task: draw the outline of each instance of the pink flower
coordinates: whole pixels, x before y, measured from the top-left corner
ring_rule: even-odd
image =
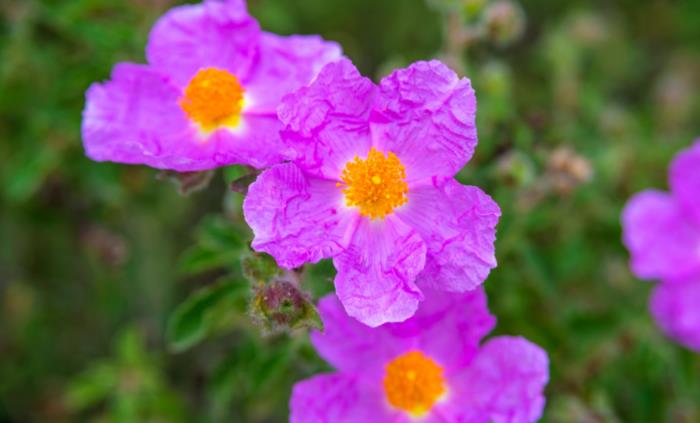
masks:
[[[427,422],[484,423],[523,423],[537,421],[541,416],[545,402],[543,390],[548,381],[548,357],[542,349],[520,337],[500,336],[480,345],[482,338],[494,327],[495,319],[488,311],[483,289],[464,294],[430,292],[415,315],[402,323],[388,324],[372,329],[348,317],[335,296],[331,295],[320,301],[320,311],[326,331],[312,333],[312,342],[321,356],[338,369],[335,373],[319,375],[296,384],[290,402],[290,423],[408,423],[414,421]]]
[[[282,267],[293,268],[325,258],[332,258],[337,271],[335,282],[337,295],[350,315],[371,326],[404,320],[413,315],[423,297],[421,290],[427,287],[462,293],[477,288],[496,265],[494,250],[495,228],[501,212],[497,204],[479,188],[459,184],[453,177],[470,159],[477,143],[475,120],[476,100],[469,79],[461,79],[439,61],[420,62],[396,71],[376,85],[361,75],[348,60],[326,65],[313,83],[284,98],[277,112],[284,125],[283,139],[296,153],[295,162],[275,166],[261,174],[251,187],[244,203],[245,219],[254,231],[253,249],[271,254]]]
[[[179,171],[196,171],[237,163],[262,168],[282,161],[285,157],[285,149],[279,137],[280,124],[276,116],[276,109],[282,96],[310,82],[325,63],[340,57],[340,47],[315,36],[295,36],[283,37],[261,31],[257,23],[247,12],[244,0],[205,0],[202,4],[177,7],[165,14],[152,29],[146,52],[149,65],[122,63],[114,67],[110,82],[92,85],[87,92],[82,129],[86,153],[92,160],[140,164]]]
[[[646,279],[660,279],[662,283],[655,289],[651,305],[652,311],[662,329],[670,336],[686,346],[700,351],[700,309],[697,304],[700,299],[700,138],[693,146],[679,154],[671,164],[670,173],[671,192],[645,191],[636,195],[628,202],[622,216],[624,242],[630,252],[632,270],[638,277]]]
[[[700,275],[696,277],[673,283],[661,283],[654,288],[650,306],[652,314],[659,325],[667,335],[689,348],[700,352]]]

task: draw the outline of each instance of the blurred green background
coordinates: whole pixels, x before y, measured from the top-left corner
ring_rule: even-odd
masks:
[[[497,334],[520,334],[546,348],[552,360],[545,422],[700,422],[700,356],[666,341],[646,311],[651,284],[637,281],[627,269],[627,255],[620,242],[619,213],[629,195],[647,187],[665,188],[667,161],[700,133],[700,2],[667,0],[565,1],[525,0],[518,4],[479,0],[249,0],[250,10],[267,30],[282,33],[317,33],[339,42],[363,72],[376,78],[415,60],[440,56],[472,80],[477,93],[480,143],[474,158],[459,176],[462,182],[479,185],[495,197],[503,210],[497,245],[498,267],[486,283],[490,305],[498,319]],[[93,163],[84,157],[79,133],[84,92],[91,82],[106,79],[116,61],[141,61],[150,25],[177,1],[162,0],[3,0],[0,4],[0,422],[285,422],[292,383],[327,368],[309,345],[305,330],[263,337],[248,308],[256,283],[247,281],[258,260],[246,250],[250,235],[240,216],[241,195],[230,191],[226,185],[246,171],[236,167],[217,172],[208,188],[185,197],[157,171],[143,167]],[[331,289],[332,266],[323,262],[304,273],[304,286],[317,298]]]

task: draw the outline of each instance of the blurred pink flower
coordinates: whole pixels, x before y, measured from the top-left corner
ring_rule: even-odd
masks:
[[[639,278],[661,280],[661,285],[656,288],[652,300],[651,309],[659,324],[673,339],[700,352],[700,309],[697,304],[700,299],[700,138],[693,146],[679,154],[671,164],[670,173],[671,192],[645,191],[634,196],[627,204],[622,217],[624,241],[631,254],[631,268]]]
[[[206,0],[201,4],[176,7],[164,15],[153,28],[146,51],[148,64],[119,63],[113,70],[110,81],[92,85],[87,92],[82,128],[84,147],[88,156],[94,160],[148,165],[152,167],[180,171],[198,171],[236,163],[262,168],[282,161],[285,157],[285,149],[279,137],[280,124],[276,115],[276,109],[282,96],[310,82],[324,64],[341,56],[340,47],[317,36],[293,36],[283,37],[261,31],[257,22],[247,12],[244,0]]]

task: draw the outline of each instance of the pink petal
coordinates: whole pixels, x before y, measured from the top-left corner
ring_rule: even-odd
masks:
[[[349,316],[338,299],[336,295],[330,294],[320,301],[318,307],[324,326],[323,332],[313,331],[311,335],[312,343],[320,355],[329,363],[337,369],[347,374],[356,374],[361,378],[372,381],[382,380],[385,371],[384,366],[392,359],[406,351],[414,344],[413,339],[398,337],[394,335],[391,326],[400,324],[389,324],[374,328],[368,326]]]
[[[420,283],[435,289],[462,292],[476,288],[486,279],[491,269],[496,267],[495,249],[494,245],[496,232],[495,228],[501,213],[497,204],[477,187],[461,185],[452,178],[434,181],[434,185],[419,187],[409,187],[408,203],[397,211],[397,216],[404,222],[416,230],[427,244],[428,252],[425,269],[418,279]]]
[[[417,308],[422,295],[414,283],[416,276],[424,268],[426,248],[425,244],[413,230],[394,217],[389,216],[384,219],[372,221],[365,218],[361,220],[354,237],[348,248],[333,259],[338,272],[335,281],[337,295],[349,315],[370,326],[375,327],[387,322],[401,322],[412,316]]]
[[[294,387],[290,401],[290,423],[363,423],[378,422],[397,423],[406,421],[397,412],[392,410],[385,404],[382,391],[364,386],[359,386],[357,382],[352,376],[337,374],[325,374],[316,376],[298,383]]]
[[[470,82],[467,78],[459,79],[455,73],[438,60],[427,62],[418,62],[404,69],[398,70],[382,80],[375,107],[377,113],[372,120],[372,132],[375,145],[382,151],[390,151],[396,154],[405,166],[409,184],[428,183],[433,176],[452,177],[470,160],[477,143],[477,134],[475,121],[476,111],[476,99]]]
[[[653,291],[650,307],[655,319],[666,334],[680,343],[700,353],[700,277],[695,277],[684,281],[676,283],[661,283]]]
[[[670,194],[654,191],[647,191],[635,195],[628,203],[623,212],[622,219],[624,242],[630,252],[632,270],[638,277],[648,279],[676,279],[700,271],[700,227],[694,226]]]
[[[279,265],[288,268],[294,268],[308,262],[316,262],[323,258],[331,257],[343,250],[349,243],[355,228],[356,215],[344,208],[342,192],[334,182],[307,176],[294,164],[289,163],[275,166],[263,172],[250,187],[243,205],[245,220],[252,229],[255,237],[251,245],[254,249],[268,253],[276,259]]]
[[[454,392],[450,392],[450,400],[438,411],[445,416],[449,416],[448,421],[508,423],[528,423],[538,421],[541,417],[545,402],[543,391],[549,379],[548,360],[546,353],[538,346],[520,337],[503,336],[492,339],[484,345],[472,364],[459,378],[455,378],[451,381]]]
[[[235,163],[246,164],[256,167],[265,167],[280,162],[287,155],[279,137],[279,123],[274,117],[254,116],[244,116],[240,128],[233,132],[226,129],[220,129],[207,136],[198,133],[179,106],[180,90],[174,86],[169,78],[147,66],[123,63],[114,67],[111,81],[100,84],[93,84],[87,92],[82,131],[86,154],[93,160],[148,165],[152,167],[180,171],[194,171],[210,169]]]
[[[700,139],[698,139],[694,146],[680,153],[674,160],[671,166],[670,173],[670,183],[674,196],[683,207],[688,214],[700,228]]]
[[[136,164],[147,164],[156,168],[187,169],[197,166],[197,162],[186,157],[177,160],[175,152],[185,145],[194,144],[196,135],[176,102],[181,94],[177,87],[172,84],[168,77],[143,65],[124,63],[116,65],[113,71],[111,80],[101,84],[97,83],[92,85],[86,94],[86,105],[83,114],[82,132],[84,145],[87,156],[96,161],[111,161]]]
[[[260,34],[260,30],[256,21],[248,15],[244,0],[206,0],[200,4],[175,7],[161,17],[152,29],[146,51],[149,63],[155,67],[167,72],[182,86],[186,85],[200,68],[213,67],[229,71],[245,83],[251,69],[254,65],[258,53]]]
[[[278,109],[278,115],[285,128],[282,134],[284,141],[297,152],[296,162],[307,172],[330,179],[338,180],[346,163],[356,156],[366,157],[371,145],[368,118],[375,87],[369,79],[362,77],[349,60],[342,60],[326,65],[311,85],[283,98],[282,103]]]
[[[247,93],[252,103],[247,113],[256,113],[275,114],[283,96],[309,84],[318,74],[324,65],[341,57],[341,48],[337,43],[324,41],[321,37],[312,35],[308,36],[294,35],[285,37],[263,32],[261,39],[259,60],[245,87]]]
[[[457,370],[461,369],[470,362],[479,349],[481,341],[495,326],[496,319],[488,310],[485,292],[481,288],[462,294],[427,289],[423,291],[425,299],[413,317],[403,322],[384,325],[380,329],[386,329],[398,341],[410,342],[412,348],[422,351],[442,365],[448,375]]]

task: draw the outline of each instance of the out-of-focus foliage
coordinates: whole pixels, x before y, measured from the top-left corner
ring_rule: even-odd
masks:
[[[206,189],[181,197],[177,188],[197,187],[197,178],[172,185],[157,171],[141,167],[89,162],[83,155],[79,132],[83,93],[92,81],[107,79],[112,65],[123,60],[141,61],[149,28],[157,17],[177,2],[166,0],[4,0],[0,5],[0,422],[281,422],[286,420],[288,399],[293,382],[328,369],[310,346],[305,329],[291,328],[271,334],[254,325],[256,296],[275,279],[301,283],[300,298],[317,298],[331,290],[332,266],[325,261],[300,273],[281,275],[247,248],[251,236],[241,218],[241,193],[251,178],[247,170],[236,166],[216,173]],[[474,159],[460,175],[462,182],[479,185],[496,198],[503,210],[497,245],[499,265],[486,283],[499,334],[521,334],[543,346],[551,355],[552,373],[545,422],[700,422],[700,357],[665,340],[647,313],[648,284],[633,279],[626,266],[627,255],[620,243],[619,212],[628,196],[646,187],[664,188],[668,160],[700,132],[700,2],[645,1],[587,2],[456,0],[249,0],[251,10],[266,29],[281,33],[317,33],[340,42],[363,72],[376,78],[420,58],[441,57],[472,79],[477,92],[480,143]],[[293,302],[275,302],[283,312],[294,314]]]

